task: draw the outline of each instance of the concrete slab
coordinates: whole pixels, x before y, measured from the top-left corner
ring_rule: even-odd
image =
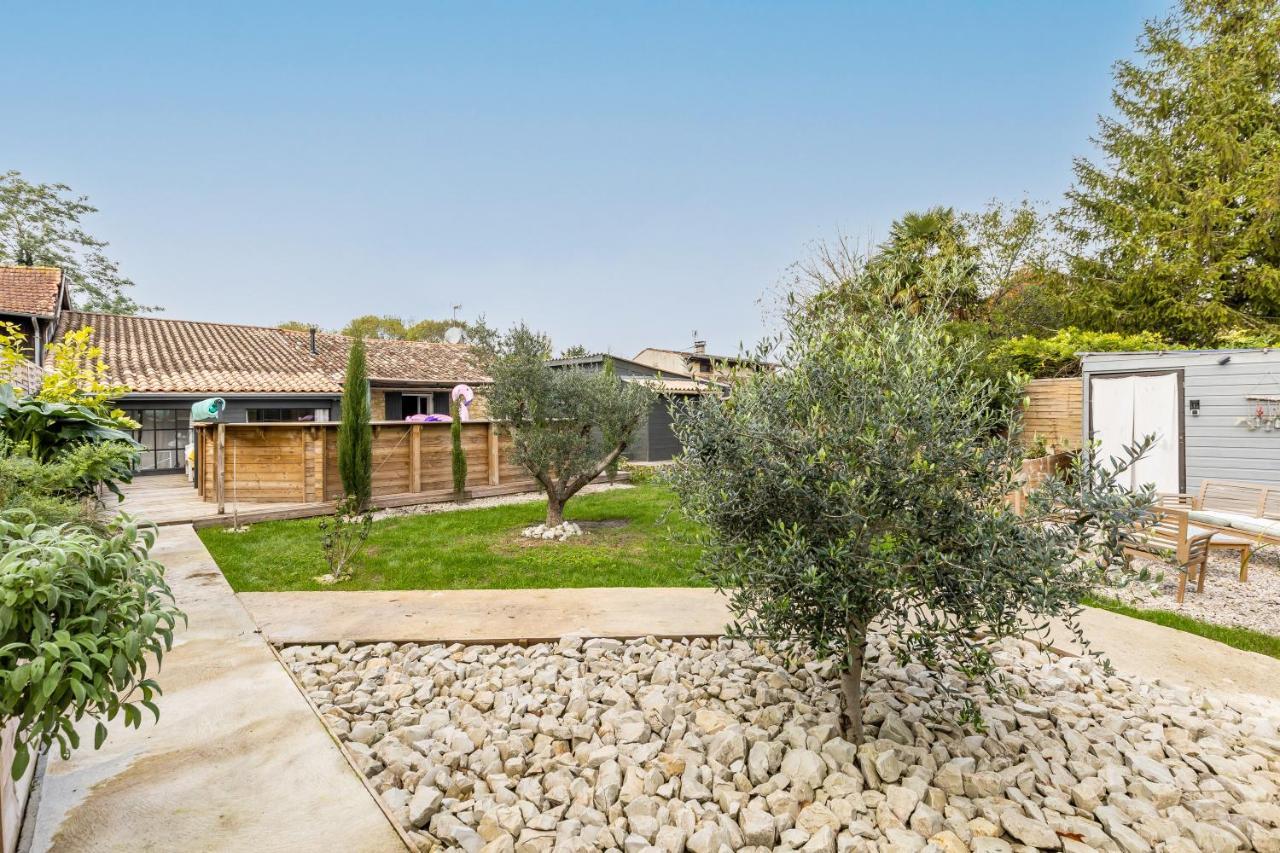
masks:
[[[159,673],[161,719],[135,731],[114,723],[102,750],[92,750],[91,726],[84,729],[88,745],[66,761],[51,757],[42,784],[31,849],[41,851],[299,851],[303,850],[404,851],[404,844],[273,654],[191,527],[164,527],[153,555],[167,567],[167,577],[190,621]]]
[[[1261,709],[1280,714],[1280,660],[1255,653],[1243,651],[1206,638],[1103,610],[1086,608],[1081,618],[1082,627],[1094,650],[1104,652],[1118,671],[1152,681],[1159,679],[1200,689],[1212,690],[1222,696],[1249,702]],[[1061,625],[1052,628],[1052,646],[1071,652],[1079,652],[1081,648]]]
[[[574,632],[621,639],[653,634],[662,637],[711,636],[721,634],[730,618],[726,599],[711,589],[675,588],[585,588],[575,589],[463,590],[243,593],[239,596],[265,635],[274,644],[314,643],[350,639],[361,641],[416,641],[515,642],[554,639]]]

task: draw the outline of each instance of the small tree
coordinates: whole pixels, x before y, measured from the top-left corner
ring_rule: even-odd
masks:
[[[512,441],[514,459],[532,474],[548,494],[547,526],[562,524],[565,502],[618,460],[650,407],[654,394],[646,385],[621,381],[611,370],[597,371],[584,368],[553,369],[545,363],[550,354],[549,340],[522,325],[512,329],[498,342],[489,371],[494,383],[488,404],[492,418],[503,421]]]
[[[746,377],[726,400],[705,395],[676,420],[684,450],[672,477],[686,512],[707,528],[704,569],[716,586],[730,591],[738,631],[783,644],[799,642],[819,658],[839,660],[850,740],[862,739],[861,677],[870,626],[901,638],[900,654],[940,671],[949,657],[967,674],[981,676],[994,689],[990,642],[1031,632],[1051,617],[1063,617],[1074,629],[1078,603],[1110,567],[1120,565],[1119,532],[1143,517],[1151,497],[1120,490],[1112,474],[1083,461],[1073,490],[1054,480],[1029,498],[1024,516],[1016,516],[1008,504],[1022,460],[1016,429],[992,402],[999,389],[973,369],[982,353],[949,334],[941,309],[851,316],[826,299],[793,310],[780,370]]]
[[[338,439],[339,472],[345,494],[355,499],[356,509],[362,511],[366,509],[371,496],[372,464],[372,435],[370,423],[371,417],[365,346],[362,338],[355,337],[350,348],[344,384]]]
[[[468,469],[467,459],[462,444],[462,426],[459,401],[455,398],[451,401],[450,410],[452,420],[451,425],[452,476],[455,495],[460,500],[465,491]]]

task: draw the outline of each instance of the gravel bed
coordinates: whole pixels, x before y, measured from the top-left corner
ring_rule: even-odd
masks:
[[[544,501],[545,497],[540,491],[473,499],[467,501],[424,504],[384,509],[374,513],[375,520],[405,516],[484,508],[503,505]],[[579,491],[576,496],[611,490],[632,488],[630,483],[610,483],[589,484]]]
[[[1060,658],[1021,641],[1006,641],[995,656],[1002,673],[1021,695],[995,700],[947,675],[951,687],[977,702],[986,724],[982,732],[948,723],[957,698],[943,694],[939,678],[915,664],[900,667],[884,638],[872,638],[866,675],[868,737],[859,748],[840,737],[837,687],[826,668],[740,642],[567,639],[528,647],[400,644],[301,646],[283,649],[283,658],[384,801],[423,850],[444,845],[474,851],[765,851],[1017,851],[1037,850],[1280,851],[1280,738],[1276,720],[1209,694],[1107,674],[1090,658]]]
[[[1280,550],[1270,547],[1256,552],[1249,563],[1249,578],[1244,584],[1239,581],[1239,557],[1236,551],[1212,551],[1210,557],[1204,593],[1195,593],[1195,584],[1189,583],[1182,605],[1175,600],[1179,573],[1166,563],[1148,560],[1135,560],[1135,566],[1147,566],[1153,577],[1152,581],[1130,583],[1127,587],[1109,590],[1109,594],[1134,607],[1174,611],[1199,620],[1226,626],[1247,628],[1280,637]]]

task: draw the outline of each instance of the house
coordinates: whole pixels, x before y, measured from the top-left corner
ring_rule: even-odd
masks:
[[[1100,440],[1103,458],[1123,456],[1123,446],[1155,434],[1155,446],[1134,466],[1129,485],[1153,483],[1158,492],[1195,492],[1205,479],[1243,481],[1280,487],[1280,350],[1262,349],[1082,353],[1083,438]]]
[[[71,308],[69,289],[61,269],[49,267],[0,266],[0,322],[14,324],[25,337],[28,357],[36,364],[42,363],[45,349],[53,338],[60,312]]]
[[[178,471],[185,466],[185,447],[190,443],[190,410],[193,403],[211,397],[225,398],[226,406],[219,418],[228,423],[338,420],[343,380],[351,339],[341,335],[245,325],[90,313],[62,309],[57,316],[57,335],[91,326],[93,343],[101,348],[112,379],[131,388],[118,404],[141,425],[134,435],[144,446],[142,471]],[[373,340],[366,341],[373,420],[399,421],[412,414],[448,413],[450,390],[460,382],[481,387],[489,382],[469,347],[444,343]]]
[[[731,379],[734,373],[742,370],[755,371],[772,369],[772,364],[740,356],[711,355],[706,352],[706,341],[694,340],[691,350],[674,350],[658,348],[645,348],[634,357],[633,361],[654,368],[670,372],[683,374],[699,380],[722,382]]]
[[[681,445],[672,427],[673,415],[692,397],[706,393],[723,393],[725,388],[720,384],[697,378],[683,371],[665,370],[638,361],[598,353],[579,357],[549,360],[548,364],[555,369],[573,369],[602,370],[606,359],[611,360],[617,375],[624,381],[643,382],[657,392],[657,399],[653,402],[649,414],[637,429],[624,454],[627,459],[637,462],[655,462],[671,460],[681,451]]]

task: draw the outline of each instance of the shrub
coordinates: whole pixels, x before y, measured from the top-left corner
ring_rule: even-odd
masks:
[[[354,565],[371,532],[372,524],[372,512],[366,507],[361,507],[356,496],[348,495],[339,501],[332,516],[323,517],[318,524],[323,554],[330,571],[327,575],[316,577],[317,581],[324,584],[334,584],[351,577]]]
[[[346,495],[355,498],[358,510],[365,510],[371,497],[372,473],[372,444],[371,419],[365,345],[362,338],[356,337],[351,343],[345,377],[337,442],[340,478]]]
[[[1025,335],[1002,342],[992,350],[992,359],[1033,378],[1048,378],[1080,375],[1080,361],[1077,352],[1116,352],[1185,349],[1185,347],[1169,343],[1154,331],[1131,334],[1091,332],[1070,327],[1058,331],[1050,338],[1041,338]]]
[[[850,740],[861,740],[861,674],[869,627],[899,636],[901,653],[937,671],[951,658],[964,673],[998,689],[989,645],[1000,638],[1031,633],[1053,616],[1074,628],[1080,599],[1102,580],[1105,569],[1121,565],[1119,533],[1146,515],[1150,493],[1131,494],[1117,486],[1113,472],[1096,468],[1086,457],[1074,473],[1073,489],[1053,478],[1028,498],[1024,517],[1007,505],[1023,460],[1016,427],[991,400],[999,390],[969,368],[981,350],[948,334],[942,315],[928,310],[914,317],[892,312],[858,317],[819,307],[789,317],[789,340],[778,371],[747,376],[726,400],[709,395],[691,403],[675,425],[684,448],[670,475],[687,514],[706,528],[703,571],[716,586],[730,592],[737,633],[806,647],[819,659],[839,662]]]
[[[55,524],[76,520],[91,522],[97,502],[94,487],[101,482],[115,485],[116,480],[129,480],[138,452],[132,445],[117,441],[73,444],[53,460],[43,462],[36,460],[24,446],[15,447],[6,440],[0,438],[0,511],[26,507],[40,522]]]
[[[566,501],[620,459],[633,433],[648,412],[654,393],[643,384],[623,382],[610,370],[597,371],[581,368],[552,369],[546,362],[551,350],[549,340],[520,325],[502,338],[489,371],[494,381],[489,399],[491,416],[503,423],[512,438],[512,457],[530,472],[548,496],[547,526],[560,525]]]
[[[150,655],[158,668],[165,652],[171,648],[176,620],[182,617],[163,578],[163,566],[147,557],[156,529],[122,516],[110,520],[101,533],[79,524],[48,525],[38,522],[29,511],[0,513],[0,721],[19,721],[13,777],[20,778],[34,751],[56,743],[64,759],[80,742],[73,723],[86,717],[97,720],[94,742],[97,749],[108,734],[104,722],[122,715],[126,725],[139,727],[143,708],[159,718],[153,699],[161,689],[147,674]]]
[[[451,403],[450,409],[451,417],[451,447],[452,479],[455,496],[460,499],[465,492],[468,469],[467,459],[462,444],[462,431],[459,400],[455,399]]]

